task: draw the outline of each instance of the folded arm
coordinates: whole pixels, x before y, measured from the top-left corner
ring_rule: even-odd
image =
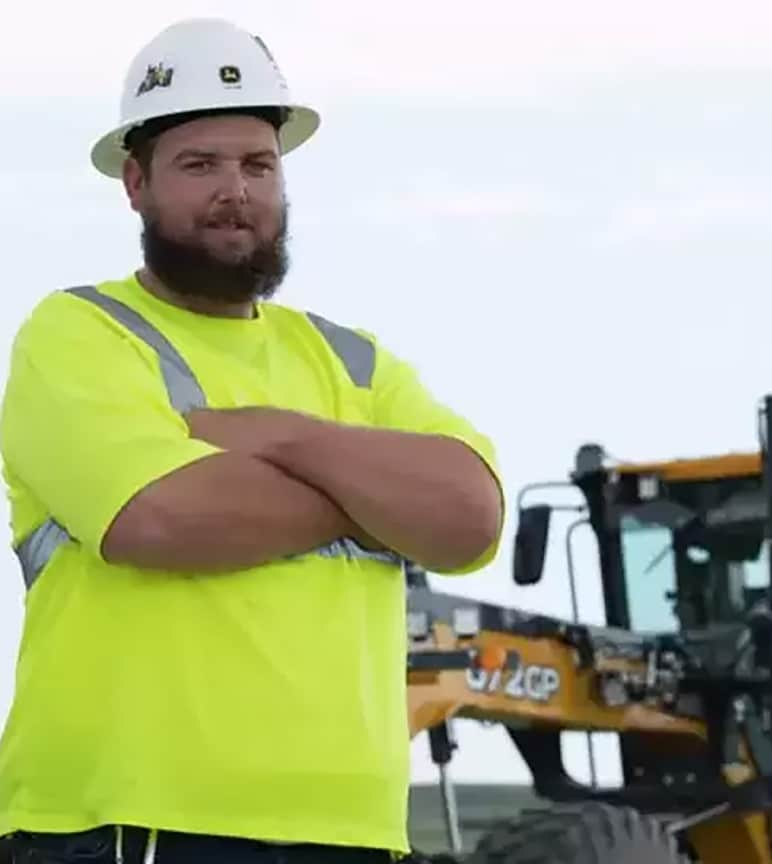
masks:
[[[345,536],[359,537],[361,531],[342,510],[323,493],[293,478],[266,462],[237,453],[218,453],[183,467],[145,487],[128,502],[111,525],[102,543],[102,553],[106,561],[151,569],[208,572],[243,569],[292,555],[305,553]]]
[[[236,569],[312,550],[347,535],[370,547],[382,544],[436,571],[460,570],[494,539],[501,512],[497,483],[475,451],[488,453],[478,437],[430,400],[402,366],[380,349],[372,386],[374,430],[345,427],[289,413],[250,408],[242,412],[207,412],[183,418],[172,409],[151,352],[137,340],[119,338],[96,307],[62,293],[43,302],[16,337],[0,424],[0,442],[4,461],[16,487],[30,493],[43,514],[52,516],[86,549],[111,561],[155,569],[207,572]],[[13,528],[18,537],[35,525],[16,522]],[[83,356],[106,358],[105,363],[83,363]]]
[[[502,516],[501,498],[497,483],[480,457],[463,442],[442,436],[377,429],[321,424],[304,439],[300,438],[277,448],[269,457],[274,464],[327,494],[354,520],[382,543],[431,570],[442,572],[463,568],[479,558],[495,543],[499,534]]]
[[[247,409],[235,411],[194,411],[188,418],[192,436],[267,462],[331,498],[350,519],[385,546],[437,572],[462,569],[485,554],[501,534],[502,502],[498,483],[481,458],[463,442],[445,436],[341,425],[275,409]]]

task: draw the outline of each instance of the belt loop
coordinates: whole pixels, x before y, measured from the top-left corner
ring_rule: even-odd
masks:
[[[155,864],[156,857],[157,841],[158,833],[156,828],[149,831],[143,864]]]
[[[123,825],[115,825],[115,864],[124,864],[123,849]]]

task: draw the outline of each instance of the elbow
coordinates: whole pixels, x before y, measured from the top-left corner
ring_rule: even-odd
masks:
[[[426,568],[441,574],[468,573],[481,568],[493,558],[497,550],[501,538],[504,512],[502,497],[497,485],[492,495],[487,489],[483,494],[466,494],[455,510],[454,517],[448,527],[443,546],[432,565]]]
[[[486,501],[481,505],[469,508],[468,519],[465,524],[464,537],[465,541],[458,557],[455,567],[462,570],[471,569],[476,562],[480,562],[479,567],[495,554],[501,536],[503,515],[501,506],[492,506]]]
[[[476,560],[490,553],[492,549],[497,548],[502,535],[504,511],[501,499],[497,492],[495,501],[489,501],[482,507],[478,513],[475,523],[476,528],[475,537],[474,553],[471,560]]]
[[[140,566],[152,566],[168,543],[168,538],[172,532],[170,516],[164,509],[153,505],[150,501],[134,499],[127,504],[114,520],[105,534],[101,546],[102,557],[108,563],[117,565]]]

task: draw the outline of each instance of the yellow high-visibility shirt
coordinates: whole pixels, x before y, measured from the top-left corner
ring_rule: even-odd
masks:
[[[17,333],[2,409],[0,443],[16,546],[48,520],[66,532],[29,582],[14,699],[0,744],[0,835],[17,829],[67,833],[105,824],[129,824],[176,831],[405,850],[409,767],[406,679],[405,581],[399,562],[358,556],[339,544],[315,553],[225,574],[154,572],[106,563],[99,552],[103,537],[118,513],[141,488],[219,449],[190,436],[185,419],[172,405],[159,353],[129,327],[84,298],[57,291],[39,303]],[[497,475],[493,447],[471,424],[431,397],[412,368],[367,334],[338,327],[275,303],[260,303],[258,316],[250,320],[207,317],[170,305],[149,294],[133,277],[96,286],[101,295],[118,299],[164,335],[193,372],[211,409],[269,405],[306,412],[337,421],[453,436],[473,447]],[[371,368],[349,369],[344,354],[353,345]],[[462,572],[479,568],[494,558],[496,544]]]

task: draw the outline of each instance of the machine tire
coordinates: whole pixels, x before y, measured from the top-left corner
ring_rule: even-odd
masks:
[[[675,840],[667,835],[658,821],[631,808],[615,807],[598,803],[584,803],[573,805],[556,805],[548,810],[523,814],[520,818],[496,825],[481,838],[474,852],[466,859],[466,864],[621,864],[684,864],[685,859],[679,855]]]

